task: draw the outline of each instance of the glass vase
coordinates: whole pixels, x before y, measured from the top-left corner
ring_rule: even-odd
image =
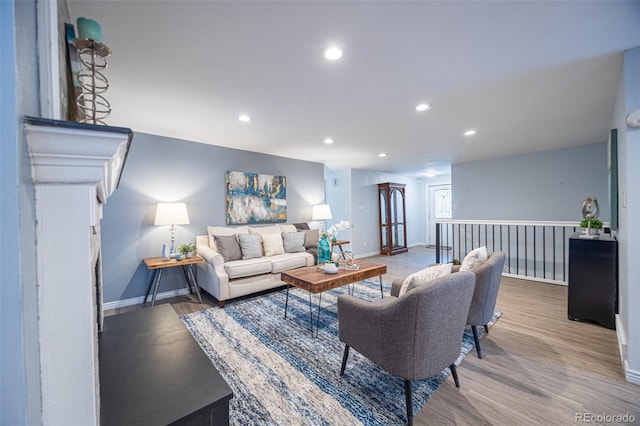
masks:
[[[331,247],[329,242],[326,237],[322,237],[318,243],[318,250],[317,255],[318,263],[325,263],[331,261]]]

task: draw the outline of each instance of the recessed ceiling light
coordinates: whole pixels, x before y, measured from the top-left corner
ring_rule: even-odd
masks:
[[[248,122],[252,119],[246,114],[242,114],[238,116],[238,120],[244,122]]]
[[[471,136],[476,134],[476,130],[471,130],[473,129],[465,131],[464,135],[467,136]]]
[[[323,141],[323,143],[327,144],[331,144],[335,141],[331,138],[325,138]]]
[[[432,107],[428,104],[422,103],[420,104],[418,104],[415,108],[415,110],[420,112],[423,111],[429,110]]]
[[[335,46],[330,46],[324,50],[324,57],[328,60],[334,61],[339,59],[341,58],[343,53],[341,49],[339,47]]]
[[[383,152],[379,154],[379,157],[384,158],[382,157],[387,157],[388,155],[388,153],[384,152]]]

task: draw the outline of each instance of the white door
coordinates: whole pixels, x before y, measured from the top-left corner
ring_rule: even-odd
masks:
[[[438,219],[451,219],[452,215],[451,184],[444,185],[434,185],[428,186],[428,219],[427,234],[428,244],[435,247],[436,239],[436,228],[435,224]]]

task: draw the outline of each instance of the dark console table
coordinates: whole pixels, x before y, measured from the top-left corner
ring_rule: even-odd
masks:
[[[103,330],[99,337],[100,392],[100,418],[102,426],[117,425],[229,425],[229,401],[233,396],[232,391],[169,304],[164,304],[105,318]]]
[[[568,316],[572,320],[591,320],[611,329],[615,329],[615,315],[617,311],[617,285],[618,281],[617,264],[617,241],[609,234],[602,234],[596,239],[579,238],[580,234],[576,233],[570,237],[569,246]]]

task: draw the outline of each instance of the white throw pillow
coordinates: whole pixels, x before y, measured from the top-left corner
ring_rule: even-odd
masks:
[[[267,234],[261,234],[264,251],[264,256],[272,256],[285,253],[283,243],[282,237],[280,233],[274,234],[269,233]]]
[[[469,271],[474,269],[479,266],[483,263],[488,259],[488,252],[487,247],[483,246],[473,250],[466,255],[462,262],[459,271]]]
[[[410,275],[405,279],[400,289],[398,297],[402,296],[408,291],[418,286],[426,283],[438,278],[446,276],[451,274],[452,264],[449,263],[441,265],[431,266]]]

